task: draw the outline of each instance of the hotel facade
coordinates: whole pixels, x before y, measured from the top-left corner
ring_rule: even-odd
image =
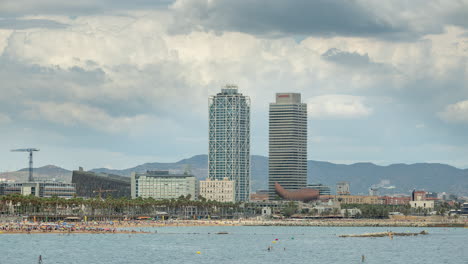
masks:
[[[249,201],[250,193],[250,98],[238,92],[237,86],[233,85],[227,85],[217,95],[209,97],[209,144],[208,167],[208,178],[221,181],[226,178],[231,181],[234,181],[235,189],[235,201]]]
[[[192,201],[196,198],[196,180],[195,176],[188,174],[169,174],[169,171],[148,171],[143,173],[137,173],[133,172],[131,176],[131,195],[133,199],[138,197],[160,199],[176,199],[183,195],[186,196],[190,195]]]
[[[227,177],[222,180],[213,179],[207,179],[204,181],[200,181],[200,196],[204,197],[205,199],[210,200],[222,202],[235,202],[235,182],[228,179]]]

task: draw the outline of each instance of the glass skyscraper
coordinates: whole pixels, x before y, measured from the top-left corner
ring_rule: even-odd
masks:
[[[208,178],[222,180],[225,178],[235,181],[235,201],[249,201],[250,191],[250,98],[238,92],[237,86],[233,85],[226,85],[221,92],[216,95],[209,98],[209,139]]]
[[[275,192],[275,182],[278,182],[285,190],[296,190],[306,188],[307,180],[307,105],[301,102],[301,95],[298,93],[276,93],[276,103],[270,103],[269,120],[269,199],[273,200],[278,198]]]

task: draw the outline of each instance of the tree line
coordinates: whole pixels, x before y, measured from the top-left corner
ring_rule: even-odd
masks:
[[[104,199],[94,198],[87,199],[81,198],[72,198],[68,199],[57,197],[42,198],[31,195],[25,196],[18,194],[13,194],[0,197],[0,214],[7,215],[45,215],[94,216],[98,215],[103,216],[139,216],[143,215],[154,216],[160,214],[190,218],[201,216],[214,216],[225,217],[232,216],[241,210],[240,203],[229,203],[207,200],[202,197],[198,200],[191,200],[189,195],[186,197],[182,196],[177,199],[173,199],[157,200],[153,198],[138,198],[134,199],[124,198],[114,198],[109,196]]]

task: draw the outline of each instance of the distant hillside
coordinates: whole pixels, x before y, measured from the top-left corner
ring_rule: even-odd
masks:
[[[101,172],[120,175],[125,176],[130,176],[132,172],[144,172],[148,170],[168,170],[172,173],[182,173],[186,171],[186,170],[190,170],[197,178],[202,179],[206,178],[207,172],[207,155],[198,155],[173,163],[146,163],[135,167],[122,170],[118,170],[103,168],[101,168],[90,170],[96,172]]]
[[[52,165],[48,165],[38,168],[34,168],[33,175],[34,178],[40,180],[47,180],[56,179],[57,181],[61,181],[70,182],[71,178],[72,172],[68,170]],[[27,181],[29,173],[29,168],[25,168],[18,171],[12,172],[8,172],[0,173],[0,178],[3,178],[11,180],[20,181]]]
[[[318,161],[308,161],[308,183],[320,183],[331,186],[334,193],[336,181],[349,181],[352,194],[360,193],[367,194],[370,186],[375,185],[388,186],[392,185],[397,188],[385,192],[390,193],[407,193],[413,189],[423,189],[429,191],[441,192],[443,191],[460,195],[468,195],[468,169],[458,169],[449,165],[433,163],[401,164],[394,164],[387,166],[381,166],[370,163],[359,163],[347,165]],[[173,163],[146,163],[135,167],[122,170],[114,170],[103,168],[95,169],[91,171],[110,173],[125,176],[130,176],[132,171],[143,172],[147,170],[168,170],[174,173],[182,173],[186,170],[190,170],[198,179],[205,179],[207,175],[207,155],[198,155]],[[251,159],[252,190],[267,189],[268,183],[268,157],[253,155]],[[71,172],[52,165],[48,165],[34,170],[35,177],[41,179],[49,179],[53,178],[67,182],[71,181]],[[26,180],[28,173],[27,168],[16,172],[0,173],[0,178]]]
[[[404,164],[394,164],[387,166],[381,166],[370,163],[358,163],[349,165],[337,164],[319,161],[308,161],[308,183],[322,183],[331,187],[334,192],[336,182],[341,181],[349,181],[352,194],[360,193],[367,194],[369,186],[376,185],[382,185],[387,186],[394,185],[396,188],[390,191],[381,190],[382,192],[393,193],[407,193],[413,189],[424,189],[430,191],[440,192],[444,191],[461,195],[468,195],[468,169],[458,169],[449,165],[432,163]],[[187,165],[190,165],[192,173],[200,179],[206,178],[207,174],[207,155],[198,155],[191,158],[182,160],[175,163],[148,163],[124,170],[95,169],[94,171],[112,173],[126,176],[130,175],[132,171],[143,172],[147,170],[169,170],[173,172],[183,172]],[[251,159],[252,190],[267,189],[268,183],[268,158],[263,156],[253,155]]]

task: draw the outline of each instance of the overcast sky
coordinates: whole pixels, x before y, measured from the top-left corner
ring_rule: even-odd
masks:
[[[268,103],[274,101],[275,92],[300,92],[308,107],[309,122],[308,158],[339,163],[372,162],[379,164],[428,162],[444,163],[468,169],[468,1],[397,0],[393,1],[367,0],[344,1],[330,0],[257,0],[191,0],[169,1],[139,0],[88,0],[74,1],[52,0],[2,0],[0,8],[0,172],[20,169],[27,166],[27,153],[8,152],[14,148],[34,147],[42,149],[35,156],[35,166],[54,164],[71,170],[81,166],[89,169],[98,167],[125,168],[148,162],[171,162],[198,154],[206,154],[208,149],[208,97],[218,92],[225,83],[237,84],[243,94],[250,96],[252,102],[251,153],[268,155]]]

